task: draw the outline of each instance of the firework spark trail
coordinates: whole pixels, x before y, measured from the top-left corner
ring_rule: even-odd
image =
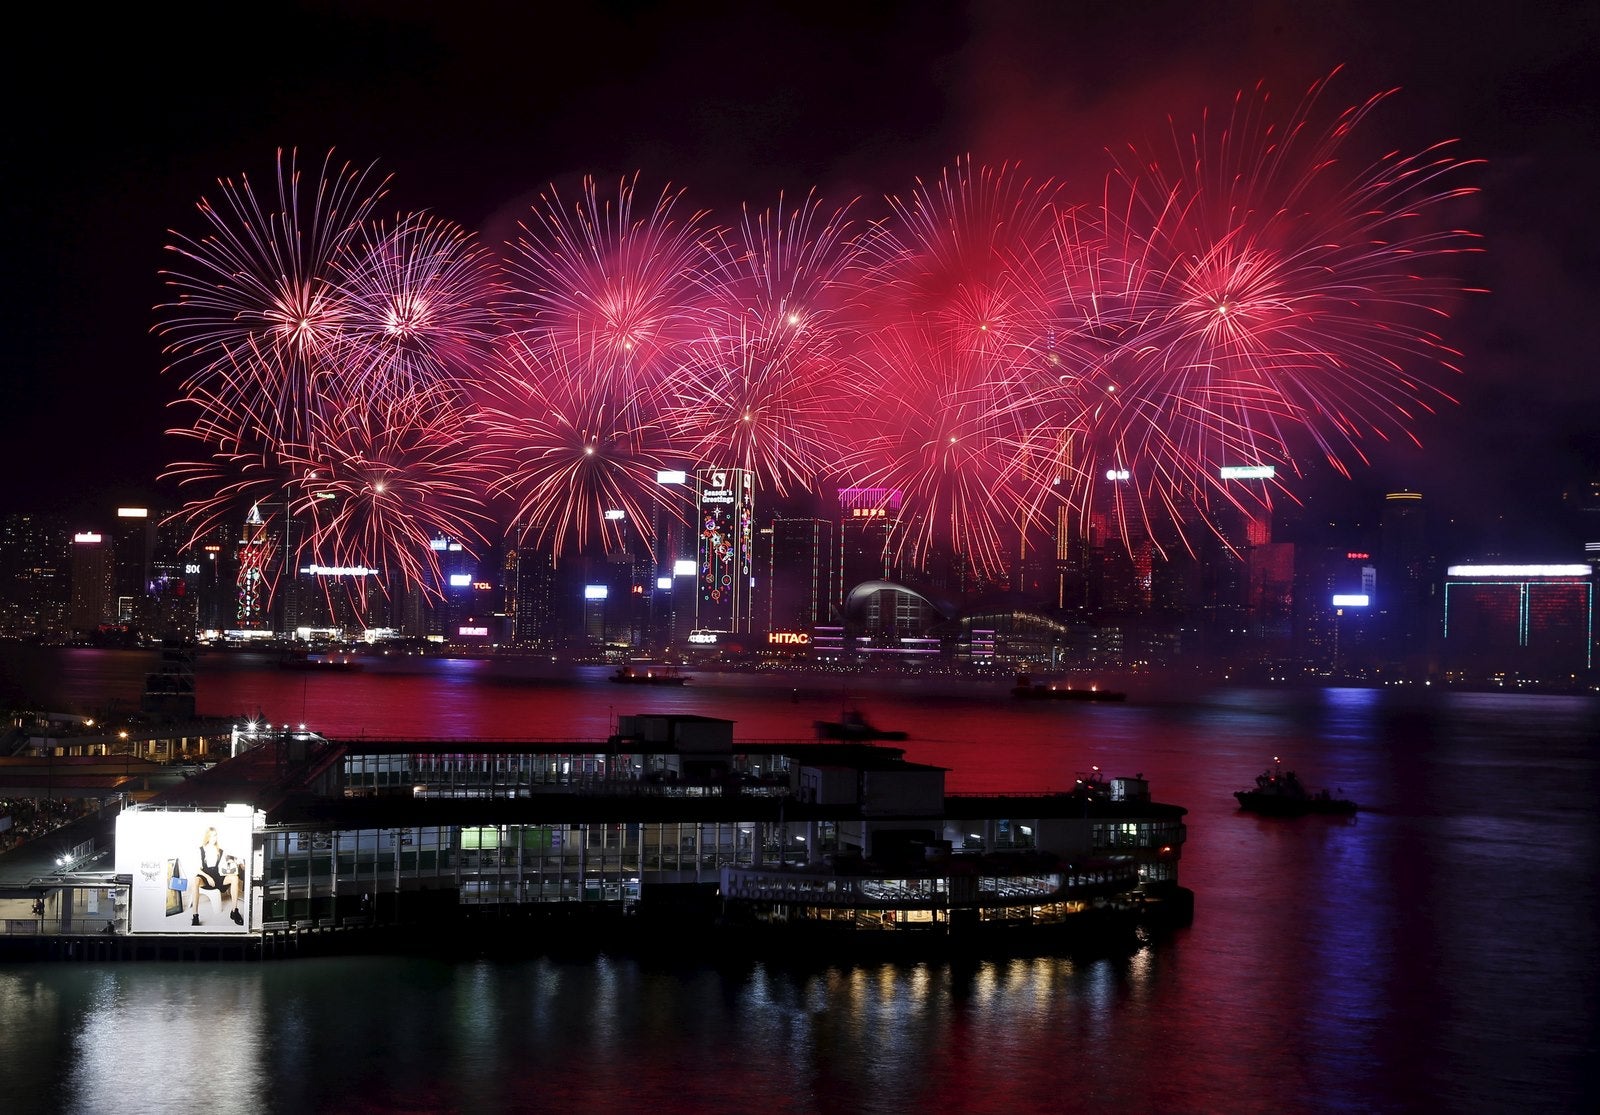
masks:
[[[509,498],[514,508],[514,532],[522,542],[547,547],[556,557],[585,551],[593,540],[609,551],[624,546],[629,522],[647,547],[654,546],[654,511],[663,508],[674,515],[679,512],[666,504],[656,476],[668,461],[666,440],[658,424],[636,422],[635,410],[617,381],[593,375],[581,344],[558,344],[523,336],[508,341],[484,391],[485,437],[506,462],[503,472],[490,484],[491,496]],[[609,338],[595,340],[596,345],[610,344]],[[622,511],[622,520],[607,514]]]
[[[845,207],[827,216],[815,194],[786,212],[781,197],[777,207],[753,215],[747,208],[736,239],[725,240],[716,268],[702,278],[704,334],[685,346],[685,356],[665,392],[663,421],[680,453],[702,464],[750,470],[761,488],[783,495],[809,487],[830,470],[837,455],[840,360],[849,347],[854,324],[848,301],[859,254]]]
[[[331,359],[358,397],[400,396],[432,387],[458,385],[491,355],[498,330],[492,304],[502,290],[497,259],[456,224],[426,214],[412,214],[399,219],[391,229],[380,225],[365,226],[342,260],[337,281],[347,317]]]

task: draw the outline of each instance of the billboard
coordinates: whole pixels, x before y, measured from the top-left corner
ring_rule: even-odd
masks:
[[[130,876],[129,932],[138,933],[223,935],[248,933],[251,921],[252,841],[253,818],[251,812],[131,810],[120,814],[116,824],[116,873]]]

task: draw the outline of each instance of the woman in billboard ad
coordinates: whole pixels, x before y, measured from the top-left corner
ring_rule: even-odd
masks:
[[[117,826],[117,871],[131,876],[130,931],[137,933],[247,933],[250,921],[250,888],[251,818],[218,812],[139,810],[120,815]]]

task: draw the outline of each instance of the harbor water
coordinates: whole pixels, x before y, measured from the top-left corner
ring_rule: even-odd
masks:
[[[1588,1111],[1600,1108],[1595,1072],[1600,1032],[1600,703],[1593,697],[1363,689],[1210,689],[1134,684],[1122,704],[1013,701],[1009,680],[698,673],[686,687],[659,689],[608,684],[609,669],[513,660],[381,659],[349,674],[282,670],[260,655],[210,655],[200,661],[200,711],[306,725],[331,736],[596,740],[629,712],[687,712],[733,719],[736,741],[807,739],[814,722],[857,707],[879,726],[907,731],[907,758],[948,768],[953,792],[1064,791],[1080,773],[1143,774],[1157,799],[1189,808],[1180,880],[1196,894],[1195,922],[1125,955],[902,964],[786,954],[720,963],[546,950],[531,940],[525,960],[364,957],[233,964],[52,964],[0,967],[0,1100],[8,1112],[299,1111],[1230,1112]],[[131,709],[152,656],[131,652],[0,648],[0,704],[102,710]],[[1259,818],[1239,812],[1232,796],[1274,760],[1362,804],[1356,817]]]

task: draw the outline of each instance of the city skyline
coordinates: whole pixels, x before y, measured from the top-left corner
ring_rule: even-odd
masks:
[[[1080,180],[1102,173],[1106,146],[1150,143],[1261,83],[1288,100],[1339,67],[1330,96],[1339,106],[1399,86],[1364,129],[1368,150],[1409,150],[1454,138],[1460,157],[1485,160],[1472,216],[1486,247],[1463,280],[1491,291],[1466,301],[1438,331],[1463,354],[1452,390],[1462,401],[1416,421],[1420,450],[1395,439],[1353,466],[1351,479],[1304,485],[1307,513],[1372,514],[1386,489],[1423,490],[1444,520],[1488,512],[1486,549],[1513,549],[1549,523],[1560,488],[1595,474],[1594,382],[1581,371],[1582,248],[1594,238],[1577,213],[1594,114],[1583,78],[1590,29],[1549,14],[1500,28],[1488,10],[1330,8],[1319,20],[1268,11],[1214,13],[1210,21],[1176,11],[1141,39],[1107,12],[1071,25],[1026,4],[1003,15],[940,7],[920,21],[909,7],[884,9],[851,24],[825,9],[780,17],[797,44],[834,52],[833,74],[786,58],[777,81],[756,83],[750,59],[729,53],[723,70],[695,65],[707,54],[672,50],[708,26],[658,9],[596,9],[541,28],[549,39],[586,32],[628,49],[591,71],[574,58],[519,84],[508,56],[484,60],[485,31],[346,10],[315,15],[335,63],[263,71],[258,82],[189,97],[100,42],[82,55],[84,82],[126,77],[124,117],[32,120],[44,162],[38,182],[9,190],[10,226],[23,232],[24,264],[11,272],[19,329],[4,392],[20,438],[0,510],[71,510],[128,499],[161,502],[153,478],[173,457],[164,402],[173,394],[149,308],[166,297],[157,278],[168,228],[192,227],[193,203],[221,177],[264,171],[276,146],[326,150],[395,175],[385,212],[423,207],[492,241],[511,232],[541,188],[589,173],[682,185],[689,205],[714,209],[726,224],[739,201],[758,207],[814,187],[830,200],[883,199],[961,158],[1019,162],[1027,174]],[[188,28],[178,15],[173,26],[172,70],[216,79],[210,35],[239,31],[238,49],[275,61],[267,28]],[[1065,75],[1044,64],[1028,38],[1055,43],[1081,67]],[[1094,48],[1140,59],[1136,81],[1088,58]],[[777,25],[742,15],[698,50]],[[1214,49],[1203,74],[1179,31]],[[851,112],[845,98],[879,89],[873,113]],[[484,62],[486,91],[458,79],[470,61]],[[650,99],[675,78],[677,114]],[[385,60],[415,60],[415,73],[396,78]],[[472,120],[471,135],[442,134],[450,119]],[[544,144],[512,143],[516,133],[544,133]],[[767,158],[743,157],[752,142]]]

